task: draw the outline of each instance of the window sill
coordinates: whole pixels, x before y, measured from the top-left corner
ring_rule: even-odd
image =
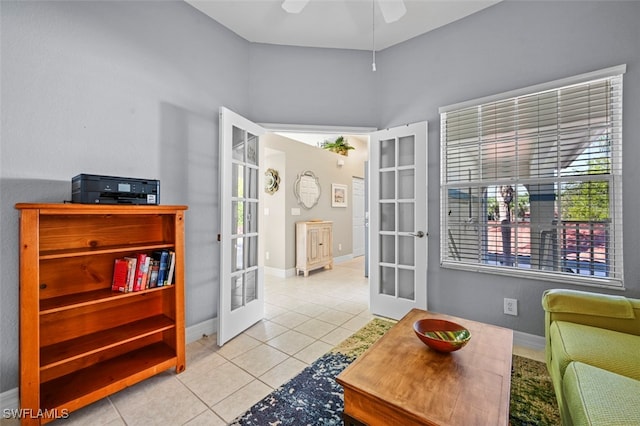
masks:
[[[553,271],[542,271],[509,267],[498,267],[475,264],[445,261],[441,261],[440,265],[443,268],[498,275],[513,277],[524,279],[545,281],[589,287],[605,288],[611,290],[625,291],[623,280],[605,279],[594,278],[587,276],[573,276],[570,274],[564,274]]]

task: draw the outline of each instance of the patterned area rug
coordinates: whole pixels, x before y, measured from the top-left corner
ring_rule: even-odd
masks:
[[[335,382],[335,378],[352,362],[389,329],[393,326],[393,322],[375,318],[367,325],[320,358],[284,385],[270,394],[234,421],[231,425],[262,426],[342,425],[343,397],[342,387]],[[560,421],[552,385],[544,364],[514,355],[511,390],[510,421],[511,426],[540,425],[559,425]]]

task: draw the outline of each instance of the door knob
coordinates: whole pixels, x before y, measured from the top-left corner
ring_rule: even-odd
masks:
[[[422,238],[426,235],[425,234],[423,231],[419,231],[417,233],[413,233],[409,234],[411,235],[418,238]]]

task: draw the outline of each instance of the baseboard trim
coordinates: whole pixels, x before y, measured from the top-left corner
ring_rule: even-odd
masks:
[[[513,332],[514,341],[514,345],[522,346],[528,348],[536,350],[545,350],[546,341],[545,337],[526,333],[517,331]]]
[[[17,387],[0,393],[0,407],[4,413],[4,410],[13,410],[19,408],[19,388]]]
[[[349,261],[353,259],[354,258],[353,254],[349,254],[341,256],[335,257],[334,258],[334,263],[337,264]]]
[[[296,276],[296,269],[294,268],[284,269],[264,266],[264,274],[272,276],[279,278],[288,278]],[[353,254],[342,255],[344,256],[333,257],[334,264],[337,264],[349,261],[354,258]]]
[[[295,268],[287,269],[283,269],[271,267],[264,267],[264,273],[267,275],[274,276],[278,278],[287,278],[295,276]]]
[[[204,321],[200,323],[187,327],[185,333],[185,340],[187,344],[191,343],[200,339],[204,336],[209,336],[217,334],[218,325],[218,321],[217,316],[216,318]]]

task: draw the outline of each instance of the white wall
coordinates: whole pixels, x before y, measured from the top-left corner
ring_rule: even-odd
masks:
[[[272,194],[268,194],[262,193],[261,203],[263,208],[260,229],[262,234],[263,240],[264,253],[269,252],[269,259],[264,258],[264,267],[279,270],[286,270],[286,252],[285,248],[286,244],[285,236],[286,224],[286,199],[289,188],[285,184],[287,181],[286,158],[286,152],[281,151],[269,148],[265,148],[266,154],[263,165],[264,169],[272,168],[278,172],[281,179],[278,191]]]

